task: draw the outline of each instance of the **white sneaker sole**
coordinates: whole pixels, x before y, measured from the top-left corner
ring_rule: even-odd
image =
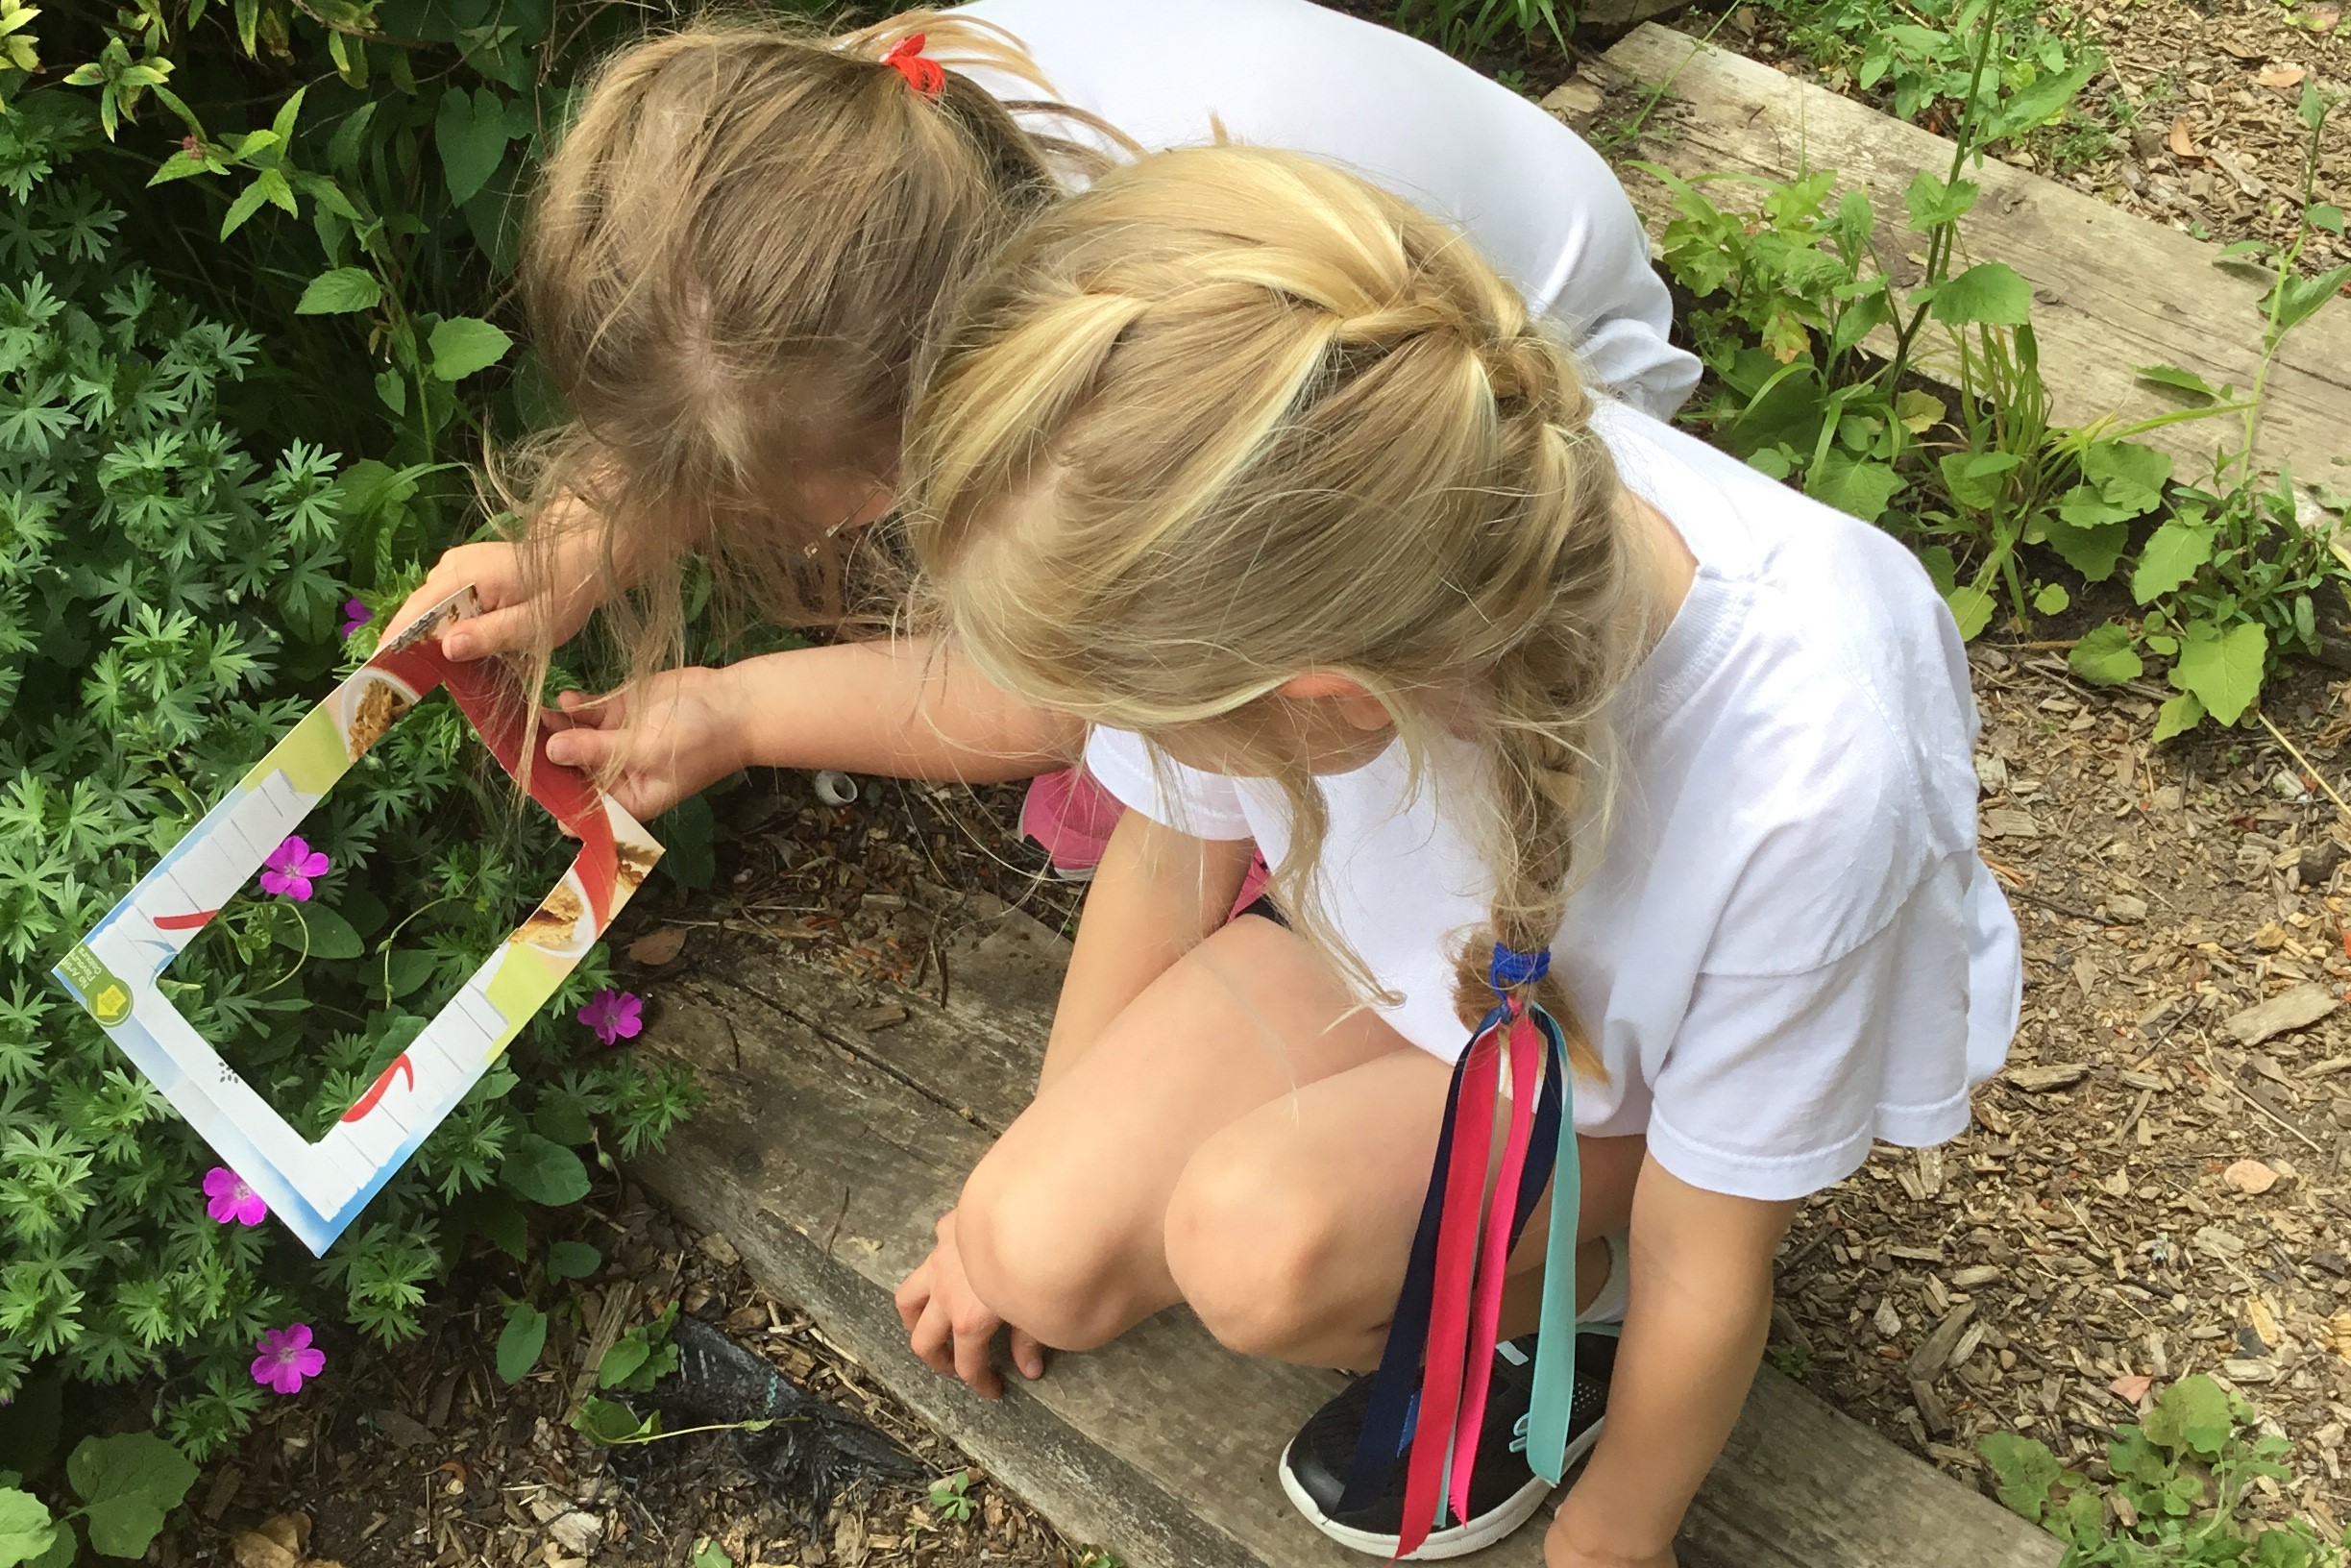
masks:
[[[1466,1556],[1495,1544],[1513,1533],[1539,1509],[1553,1488],[1537,1475],[1502,1506],[1477,1520],[1432,1532],[1421,1547],[1401,1561],[1436,1561]],[[1329,1519],[1295,1481],[1287,1463],[1287,1444],[1277,1465],[1277,1475],[1286,1498],[1318,1531],[1340,1545],[1370,1556],[1393,1559],[1399,1537],[1354,1529]],[[1571,1468],[1593,1448],[1604,1424],[1604,1417],[1567,1445],[1563,1468]]]

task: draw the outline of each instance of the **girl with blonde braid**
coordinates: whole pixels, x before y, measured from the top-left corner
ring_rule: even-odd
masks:
[[[567,697],[575,726],[550,743],[556,760],[600,770],[628,807],[649,816],[749,764],[982,780],[1066,770],[1083,727],[1014,701],[922,648],[877,638],[679,671],[682,558],[698,554],[722,601],[769,622],[837,621],[839,570],[860,529],[892,504],[905,410],[923,346],[997,243],[1064,192],[1138,150],[1230,137],[1299,148],[1341,162],[1457,218],[1495,256],[1603,383],[1665,415],[1696,385],[1697,361],[1666,340],[1671,306],[1628,197],[1591,147],[1535,106],[1424,43],[1305,0],[981,0],[950,11],[914,10],[838,37],[772,21],[719,17],[621,49],[589,82],[535,192],[519,271],[533,350],[571,417],[513,477],[525,537],[462,546],[442,558],[389,630],[470,582],[488,612],[452,626],[442,646],[455,659],[551,649],[579,631],[599,606],[633,670],[627,688],[601,701]],[[1115,804],[1065,771],[1036,793],[1024,821],[1065,873],[1084,875]]]
[[[1178,1301],[1237,1350],[1378,1373],[1313,1416],[1278,1460],[1286,1492],[1329,1535],[1374,1554],[1447,1557],[1506,1535],[1588,1450],[1546,1541],[1554,1568],[1658,1568],[1740,1406],[1767,1334],[1774,1251],[1800,1201],[1858,1168],[1874,1139],[1929,1146],[1967,1126],[1970,1088],[1998,1068],[2016,1019],[2020,973],[2016,924],[1975,847],[1972,704],[1957,631],[1926,576],[1896,543],[1581,385],[1564,355],[1462,236],[1350,176],[1293,155],[1218,148],[1145,159],[1038,220],[973,292],[915,416],[907,515],[925,618],[945,648],[1014,697],[1090,726],[1088,765],[1129,808],[1090,892],[1037,1099],[978,1165],[899,1303],[911,1328],[976,1383],[1002,1322],[1059,1348],[1091,1348]],[[1271,903],[1223,919],[1254,846],[1276,867]]]

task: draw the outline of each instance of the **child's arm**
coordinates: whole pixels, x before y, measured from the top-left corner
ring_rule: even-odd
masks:
[[[1635,1189],[1630,1233],[1630,1303],[1614,1368],[1605,1426],[1589,1462],[1561,1507],[1546,1544],[1549,1568],[1665,1568],[1687,1506],[1726,1442],[1750,1389],[1768,1332],[1773,1289],[1773,1256],[1800,1204],[1735,1198],[1701,1189],[1676,1178],[1652,1157],[1645,1162]]]
[[[1254,847],[1250,840],[1203,840],[1168,828],[1138,811],[1127,811],[1114,830],[1087,898],[1041,1074],[1041,1088],[1066,1068],[1130,1003],[1187,953],[1223,924],[1246,876]]]
[[[615,796],[639,818],[652,816],[744,766],[825,769],[880,775],[981,782],[1031,777],[1076,761],[1086,740],[1083,723],[1016,699],[982,678],[967,661],[942,653],[926,639],[898,639],[806,649],[754,658],[722,669],[685,669],[656,676],[640,695],[615,694],[600,699],[569,692],[560,700],[575,726],[549,739],[551,759],[613,776]]]

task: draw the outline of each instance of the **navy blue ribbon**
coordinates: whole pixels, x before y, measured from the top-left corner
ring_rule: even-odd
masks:
[[[1378,1498],[1405,1448],[1420,1387],[1433,1301],[1435,1253],[1465,1069],[1471,1051],[1466,1049],[1457,1063],[1449,1087],[1440,1137],[1402,1289],[1390,1325],[1340,1508],[1351,1512],[1368,1507]],[[1545,1064],[1527,1159],[1511,1221],[1508,1251],[1513,1254],[1553,1173],[1562,1115],[1566,1063],[1563,1041],[1555,1022],[1538,1007],[1530,1016],[1545,1042]],[[1520,956],[1497,945],[1494,971],[1502,975],[1506,957],[1519,962],[1504,985],[1531,984],[1547,972],[1549,952]],[[1472,1037],[1472,1046],[1513,1016],[1509,1006],[1497,1006],[1482,1018]]]

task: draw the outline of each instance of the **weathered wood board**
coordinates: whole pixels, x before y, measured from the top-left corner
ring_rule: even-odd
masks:
[[[1967,260],[2002,259],[2034,283],[2041,365],[2061,423],[2080,426],[2108,413],[2138,419],[2184,406],[2175,395],[2138,380],[2136,367],[2164,362],[2194,370],[2215,384],[2249,388],[2258,368],[2263,283],[2215,263],[2220,249],[2026,171],[1989,159],[1966,173],[1983,192],[1960,229]],[[1593,71],[1613,113],[1637,111],[1658,86],[1665,88],[1632,145],[1610,155],[1654,237],[1675,215],[1667,188],[1629,163],[1650,160],[1683,177],[1728,172],[1784,181],[1804,170],[1834,169],[1847,187],[1866,190],[1880,219],[1880,259],[1900,268],[1886,236],[1904,233],[1904,192],[1918,171],[1949,172],[1953,143],[1818,86],[1651,22],[1614,44]],[[2288,462],[2299,481],[2351,485],[2351,303],[2338,303],[2294,331],[2272,370],[2259,450],[2265,468]],[[2140,438],[2173,453],[2183,480],[2203,481],[2217,443],[2237,438],[2241,416],[2177,424]],[[1709,193],[1726,206],[1739,205],[1735,189],[1716,184]],[[1929,357],[1921,370],[1947,380],[1947,367]]]
[[[1311,1531],[1279,1493],[1272,1463],[1286,1436],[1339,1384],[1335,1375],[1241,1358],[1217,1347],[1187,1313],[1167,1312],[1097,1354],[1058,1358],[1047,1378],[991,1405],[914,1361],[890,1301],[897,1282],[926,1255],[932,1226],[994,1134],[1019,1113],[1034,1079],[1066,945],[1017,913],[967,909],[940,916],[946,997],[881,994],[796,953],[732,952],[664,987],[644,1045],[692,1066],[709,1102],[662,1155],[637,1161],[634,1174],[692,1225],[727,1236],[764,1284],[813,1312],[825,1331],[921,1415],[1075,1537],[1108,1546],[1135,1568],[1335,1568],[1364,1561]],[[2054,1541],[1767,1371],[1692,1515],[1681,1547],[1686,1568],[2049,1568],[2059,1556]],[[1541,1561],[1539,1523],[1484,1559],[1528,1568]],[[846,1022],[885,1000],[904,1005],[905,1021],[872,1033]]]

